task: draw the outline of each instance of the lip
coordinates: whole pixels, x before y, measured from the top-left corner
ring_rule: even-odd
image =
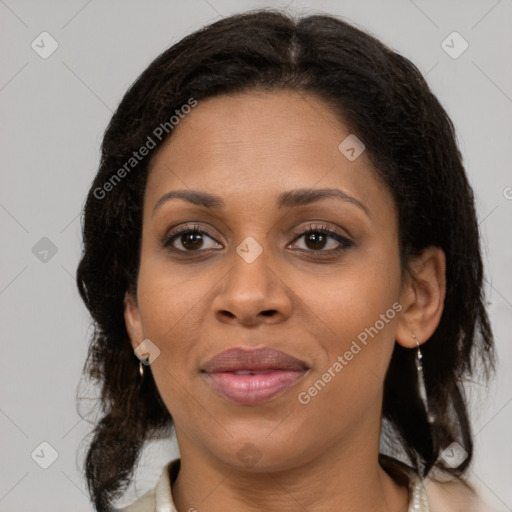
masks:
[[[259,403],[271,399],[293,385],[305,375],[309,368],[305,362],[281,351],[267,347],[249,349],[234,347],[220,353],[205,363],[201,370],[205,375],[210,385],[218,392],[226,398],[234,402],[246,404]]]

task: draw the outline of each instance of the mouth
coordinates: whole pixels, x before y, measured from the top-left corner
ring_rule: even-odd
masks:
[[[252,404],[267,401],[288,389],[304,376],[309,369],[305,362],[280,351],[266,347],[256,349],[233,348],[224,351],[208,361],[201,370],[214,390],[229,400],[241,404]]]

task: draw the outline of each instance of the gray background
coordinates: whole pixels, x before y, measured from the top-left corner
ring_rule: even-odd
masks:
[[[92,511],[79,470],[91,426],[76,413],[75,394],[86,353],[89,331],[89,318],[75,288],[74,275],[80,252],[80,210],[98,163],[101,138],[112,113],[128,86],[155,56],[189,32],[224,15],[264,6],[287,7],[294,12],[325,12],[340,15],[366,29],[411,60],[427,75],[427,80],[456,125],[459,143],[477,198],[477,207],[486,250],[486,285],[500,361],[499,372],[490,389],[474,386],[472,397],[481,401],[472,407],[477,457],[471,477],[488,495],[498,510],[512,510],[512,449],[510,439],[512,420],[512,278],[511,261],[512,175],[510,171],[512,134],[512,30],[512,4],[510,0],[435,1],[431,0],[280,2],[217,0],[162,1],[78,0],[56,1],[0,0],[2,64],[0,74],[2,178],[0,205],[2,248],[0,291],[2,357],[0,361],[1,396],[0,407],[0,511]],[[137,473],[137,484],[128,490],[126,502],[153,485],[164,463],[177,454],[173,441],[150,444]],[[41,58],[30,45],[44,30],[50,33],[60,46],[48,59]],[[446,53],[440,43],[455,30],[469,43],[469,48],[455,60]],[[39,443],[48,442],[59,455],[46,470],[39,466],[51,461],[51,449]]]

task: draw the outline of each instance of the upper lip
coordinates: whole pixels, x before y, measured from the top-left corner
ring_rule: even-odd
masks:
[[[239,347],[235,347],[226,350],[218,354],[206,362],[202,368],[205,373],[214,373],[244,371],[284,370],[301,371],[309,368],[305,362],[279,350],[268,347],[250,349]]]

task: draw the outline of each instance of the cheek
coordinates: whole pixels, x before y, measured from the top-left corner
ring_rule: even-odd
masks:
[[[345,310],[337,312],[333,310],[329,317],[324,317],[330,326],[331,335],[321,340],[324,356],[312,375],[299,390],[298,400],[307,425],[313,430],[321,429],[335,436],[340,428],[347,428],[361,423],[367,414],[376,414],[380,407],[384,380],[395,343],[394,336],[397,313],[396,308],[401,306],[396,302],[375,299],[363,303],[356,301],[348,302]],[[336,422],[325,424],[324,417],[336,418]]]
[[[204,274],[191,280],[189,274],[174,270],[170,271],[169,263],[149,257],[143,255],[139,272],[138,287],[138,299],[145,336],[158,346],[161,351],[161,357],[168,368],[180,368],[184,361],[191,361],[190,354],[194,347],[193,339],[197,339],[204,317],[200,310],[204,307],[204,301],[208,299],[208,291],[212,288]]]
[[[190,397],[187,380],[196,369],[196,341],[201,328],[202,316],[200,310],[209,287],[200,285],[201,278],[192,282],[183,280],[183,276],[176,272],[171,272],[162,265],[149,263],[142,260],[138,279],[138,300],[145,337],[150,339],[160,350],[159,356],[151,365],[151,371],[157,388],[167,408],[175,420],[180,423],[186,422],[189,417],[197,417],[199,411],[194,410],[194,402]]]
[[[354,263],[322,277],[312,276],[297,282],[296,290],[314,314],[318,327],[331,334],[330,338],[346,340],[354,338],[361,332],[373,325],[400,299],[400,268],[397,255],[396,259],[387,259],[375,253],[375,257],[365,257]],[[379,322],[382,331],[390,331],[390,323],[386,321],[384,329]],[[396,315],[396,311],[392,310],[389,315],[392,321]]]
[[[400,267],[398,258],[386,260],[376,253],[374,258],[369,258],[329,279],[325,279],[321,290],[308,301],[318,333],[323,333],[317,337],[325,355],[310,382],[321,380],[329,382],[330,391],[325,394],[323,402],[327,404],[331,401],[346,406],[358,400],[366,401],[379,393],[395,343],[395,327],[401,307],[399,302],[400,290]],[[306,282],[303,290],[307,289]]]

